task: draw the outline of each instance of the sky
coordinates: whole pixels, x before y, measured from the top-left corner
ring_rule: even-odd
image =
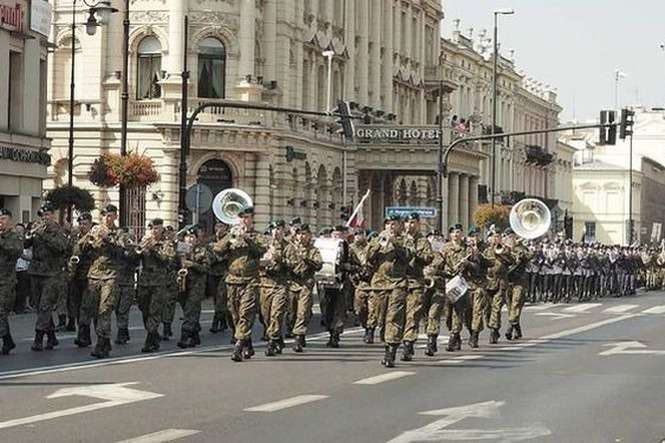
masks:
[[[469,28],[474,28],[474,37],[483,29],[487,29],[490,36],[493,31],[493,9],[513,8],[516,15],[499,17],[499,37],[502,53],[507,54],[509,49],[514,49],[517,67],[544,84],[549,84],[558,89],[559,103],[563,108],[560,118],[561,122],[575,120],[581,121],[597,118],[601,109],[613,109],[615,100],[615,70],[619,69],[627,75],[619,81],[619,106],[640,105],[647,107],[665,107],[665,52],[659,46],[665,42],[665,0],[443,0],[444,14],[443,35],[449,38],[454,28],[453,19],[461,19],[460,29],[467,36]]]

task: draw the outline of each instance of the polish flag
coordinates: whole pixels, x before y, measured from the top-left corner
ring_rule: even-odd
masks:
[[[366,193],[355,208],[349,219],[344,226],[351,228],[365,228],[365,218],[363,212],[363,207],[370,194],[369,188]]]

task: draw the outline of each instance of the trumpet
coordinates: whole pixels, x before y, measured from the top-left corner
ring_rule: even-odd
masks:
[[[37,236],[46,232],[47,227],[47,223],[41,219],[37,219],[33,224],[32,229],[25,234],[25,240],[30,240]]]
[[[79,264],[80,262],[80,257],[76,255],[72,256],[71,256],[69,260],[69,264],[72,266],[75,266]]]
[[[184,268],[179,269],[177,273],[177,283],[181,292],[185,292],[186,290],[187,277],[189,272],[187,268],[183,267]]]
[[[153,236],[153,231],[149,231],[143,238],[139,244],[136,248],[136,253],[141,256],[145,252],[153,248],[157,242],[157,239]]]

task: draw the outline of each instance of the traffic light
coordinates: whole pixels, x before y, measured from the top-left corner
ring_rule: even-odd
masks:
[[[634,111],[626,109],[622,109],[621,114],[620,126],[619,137],[623,140],[628,136],[632,136],[633,134],[634,117],[635,113]]]
[[[600,116],[600,124],[604,126],[599,128],[599,145],[616,145],[616,128],[615,121],[616,115],[615,111],[601,111]]]
[[[350,207],[348,206],[341,206],[340,209],[340,219],[344,221],[350,220],[349,219],[351,215]]]
[[[340,118],[337,122],[342,126],[342,131],[344,135],[347,139],[353,139],[355,131],[353,122],[351,116],[350,107],[348,102],[339,99],[336,112]]]

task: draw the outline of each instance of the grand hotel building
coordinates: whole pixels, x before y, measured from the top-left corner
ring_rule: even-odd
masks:
[[[334,50],[330,69],[332,104],[340,97],[368,114],[367,123],[383,127],[403,126],[428,131],[437,130],[439,93],[444,94],[444,141],[451,139],[450,116],[457,111],[453,95],[461,83],[456,69],[446,69],[446,42],[440,38],[443,13],[439,0],[137,0],[130,2],[130,88],[128,149],[149,155],[159,168],[161,183],[134,193],[132,221],[136,228],[157,215],[174,224],[177,218],[181,101],[181,75],[185,55],[190,69],[189,112],[201,102],[227,99],[324,112],[327,107],[328,61],[323,51]],[[339,223],[340,206],[355,204],[368,188],[372,191],[366,215],[371,226],[378,228],[387,205],[435,206],[437,140],[392,141],[384,139],[342,140],[335,119],[287,115],[282,113],[214,107],[202,112],[194,127],[187,173],[188,186],[198,183],[207,184],[215,194],[226,187],[240,187],[253,197],[260,227],[272,219],[299,216],[317,228]],[[67,136],[70,52],[72,43],[77,51],[76,84],[74,183],[91,190],[99,202],[118,200],[117,191],[94,188],[86,178],[91,164],[101,152],[119,151],[120,134],[122,14],[116,14],[93,36],[70,34],[71,0],[56,0],[52,36],[56,48],[49,77],[48,129],[53,141],[49,188],[67,182]],[[488,156],[482,147],[468,143],[451,156],[451,176],[444,183],[446,221],[460,221],[469,226]],[[213,216],[207,212],[199,220],[210,225]],[[80,10],[77,20],[84,22],[85,10]],[[185,41],[185,15],[189,24]],[[481,131],[481,121],[472,130]]]

